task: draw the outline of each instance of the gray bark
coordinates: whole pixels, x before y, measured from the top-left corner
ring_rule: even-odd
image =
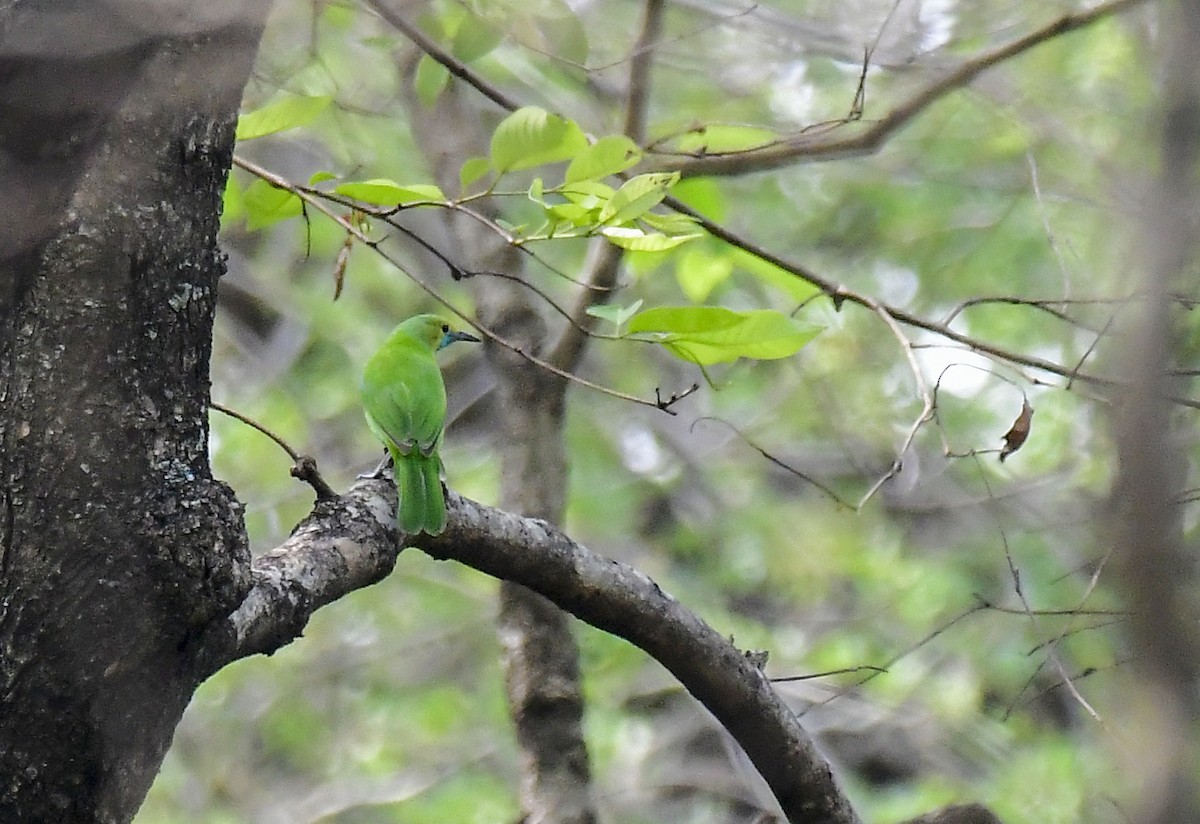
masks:
[[[0,99],[6,112],[0,138],[5,213],[15,217],[0,265],[0,707],[0,820],[7,822],[125,822],[133,817],[161,762],[179,717],[201,677],[194,649],[199,630],[237,606],[249,584],[249,559],[240,510],[230,490],[210,477],[207,454],[208,360],[217,283],[224,264],[216,244],[220,198],[232,151],[235,115],[257,42],[264,4],[242,4],[240,14],[189,27],[178,3],[10,4],[0,11]]]

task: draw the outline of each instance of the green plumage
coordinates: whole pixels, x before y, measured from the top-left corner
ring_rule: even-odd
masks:
[[[398,525],[405,534],[414,535],[420,532],[437,535],[445,528],[447,517],[440,477],[441,462],[438,451],[446,413],[446,397],[443,379],[435,358],[435,351],[457,340],[479,340],[465,333],[451,331],[442,319],[433,315],[419,315],[400,323],[365,366],[361,388],[365,414],[370,429],[389,451],[393,464],[393,473],[399,496]]]

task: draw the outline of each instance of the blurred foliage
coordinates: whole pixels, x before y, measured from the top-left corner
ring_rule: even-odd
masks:
[[[587,379],[647,398],[703,384],[670,415],[577,387],[569,393],[570,533],[593,549],[638,566],[743,648],[769,650],[768,674],[781,677],[876,666],[782,685],[827,749],[866,820],[888,822],[952,801],[983,800],[1008,822],[1119,821],[1131,795],[1117,760],[1130,677],[1104,566],[1112,456],[1102,397],[1088,385],[991,360],[931,333],[905,328],[938,410],[899,455],[923,405],[901,344],[877,313],[832,302],[781,270],[705,236],[662,251],[627,252],[616,307],[709,306],[742,312],[772,309],[824,328],[803,351],[782,360],[716,363],[701,370],[636,340],[593,340],[582,370]],[[1153,87],[1152,28],[1144,11],[1100,22],[1003,64],[931,106],[875,153],[736,177],[683,180],[670,193],[756,244],[870,296],[998,346],[1098,372],[1120,352],[1119,316],[1134,288],[1126,226],[1138,217],[1138,185],[1155,161],[1147,143]],[[494,581],[408,550],[389,579],[320,612],[300,639],[271,657],[243,661],[214,676],[196,695],[139,824],[489,822],[516,820],[516,765],[491,617]],[[377,457],[357,403],[357,370],[399,318],[438,308],[410,272],[456,309],[473,314],[470,280],[454,281],[442,262],[375,220],[368,230],[406,270],[353,243],[335,303],[335,272],[346,229],[238,168],[226,199],[225,243],[230,255],[216,337],[212,394],[316,457],[329,482],[344,488]],[[669,3],[655,57],[646,160],[752,146],[847,117],[867,47],[874,45],[863,122],[878,118],[960,61],[1047,23],[1073,7],[1070,2]],[[437,183],[408,125],[446,95],[474,96],[370,9],[356,3],[279,1],[244,102],[253,119],[239,154],[300,186],[383,180],[369,197],[409,202],[405,187]],[[588,727],[601,806],[612,821],[738,821],[769,802],[742,764],[659,666],[620,640],[581,626]],[[438,0],[390,7],[519,103],[561,113],[596,138],[620,131],[621,94],[641,13],[639,4]],[[257,551],[276,545],[311,506],[311,491],[289,477],[287,457],[257,431],[213,413],[214,470],[239,492]],[[488,503],[497,497],[485,370],[476,351],[445,352],[453,424],[443,450],[450,485]],[[514,226],[540,214],[528,172],[496,179],[492,131],[506,114],[478,100],[479,135],[446,133],[468,192],[494,185],[499,218]],[[426,204],[403,211],[403,225],[451,257],[446,209]],[[532,248],[562,274],[582,271],[587,239],[541,241]],[[1027,396],[1036,410],[1029,442],[1002,465],[994,453]],[[573,294],[570,280],[532,263],[525,276],[559,302]],[[552,188],[567,166],[533,170]],[[900,459],[902,468],[855,508]]]

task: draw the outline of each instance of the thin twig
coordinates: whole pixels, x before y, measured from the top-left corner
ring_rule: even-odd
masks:
[[[858,507],[844,499],[828,486],[777,457],[755,442],[733,424],[721,418],[710,416],[705,416],[695,419],[690,428],[694,430],[696,424],[705,421],[713,421],[723,425],[735,433],[741,441],[757,452],[766,460],[787,472],[805,481],[815,487],[840,506],[853,511],[858,511]]]
[[[370,237],[352,221],[334,211],[315,194],[295,185],[278,175],[235,155],[234,164],[278,188],[291,192],[333,220],[346,231],[385,260],[446,309],[493,343],[512,352],[525,360],[570,382],[616,398],[663,411],[675,416],[673,405],[696,391],[696,386],[674,394],[664,401],[657,390],[655,401],[600,385],[527,352],[520,346],[509,341],[460,311],[431,286],[406,268],[399,260],[381,247],[381,241]]]
[[[914,379],[917,391],[922,401],[922,409],[920,414],[912,424],[889,470],[872,485],[860,500],[856,509],[861,510],[865,505],[887,481],[896,476],[902,470],[903,460],[921,426],[934,417],[936,407],[934,397],[929,388],[919,363],[916,359],[912,343],[888,310],[872,299],[870,307],[885,323],[899,342]]]
[[[515,111],[520,104],[472,71],[463,63],[441,47],[383,0],[369,0],[369,4],[384,20],[402,33],[432,59],[443,66],[452,75],[476,89],[485,97],[507,111]]]
[[[1122,386],[1118,380],[1084,372],[1073,372],[1072,368],[1040,358],[1006,349],[959,332],[945,324],[927,319],[903,309],[882,303],[823,276],[803,265],[786,259],[726,228],[674,197],[668,197],[662,202],[668,207],[695,220],[698,225],[715,237],[764,261],[768,262],[813,285],[830,297],[836,310],[847,302],[873,310],[875,306],[880,306],[896,321],[907,326],[923,329],[965,346],[971,350],[994,358],[1100,387],[1115,388]],[[1200,400],[1174,395],[1168,398],[1172,403],[1200,410]]]
[[[286,452],[293,462],[290,474],[308,484],[313,488],[319,500],[325,500],[338,497],[338,495],[319,473],[315,459],[307,455],[301,455],[295,450],[281,437],[260,423],[249,417],[219,403],[210,400],[209,407],[243,423],[258,431],[270,439]]]
[[[1022,606],[1022,613],[1027,616],[1033,629],[1038,630],[1038,614],[1032,609],[1021,582],[1020,571],[1014,560],[1006,531],[995,513],[988,509],[994,520],[1002,542],[1005,558],[1013,581],[1014,591]],[[1056,640],[1047,646],[1045,660],[1054,666],[1067,690],[1080,706],[1096,721],[1103,724],[1103,720],[1095,709],[1082,695],[1073,682],[1058,651],[1059,644]],[[991,486],[986,473],[977,456],[972,456],[981,480],[990,497]]]
[[[1026,151],[1026,157],[1030,172],[1031,184],[1035,199],[1048,243],[1057,261],[1063,280],[1063,290],[1069,296],[1071,292],[1071,281],[1070,272],[1064,259],[1051,224],[1049,214],[1045,204],[1041,189],[1037,162],[1032,151]]]
[[[812,680],[840,674],[850,674],[867,671],[877,674],[887,674],[887,669],[870,665],[855,666],[795,676],[773,677],[767,679],[773,683],[785,683]]]
[[[939,80],[932,83],[857,134],[848,137],[825,140],[810,140],[805,136],[775,145],[719,155],[715,154],[662,164],[662,169],[679,171],[685,176],[738,175],[771,170],[803,161],[828,160],[872,153],[878,150],[888,139],[934,103],[951,92],[967,85],[982,73],[1039,45],[1069,32],[1074,31],[1139,4],[1146,0],[1113,0],[1085,11],[1065,15],[1026,35],[967,61]]]

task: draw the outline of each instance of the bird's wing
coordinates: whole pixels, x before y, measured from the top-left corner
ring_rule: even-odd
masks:
[[[364,373],[363,401],[368,423],[377,437],[393,446],[402,454],[410,454],[414,447],[427,456],[435,450],[441,435],[445,414],[445,390],[433,353],[414,347],[394,347],[373,357]]]

